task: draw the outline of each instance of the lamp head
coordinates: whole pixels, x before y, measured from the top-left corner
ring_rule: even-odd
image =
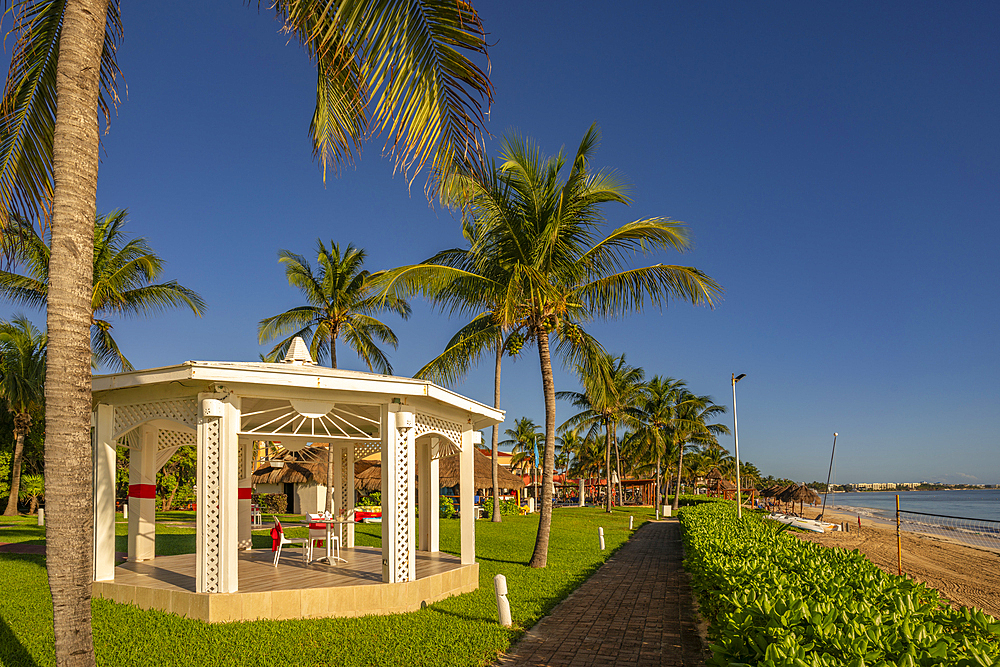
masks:
[[[834,435],[836,438],[839,434],[835,432]]]
[[[733,382],[734,384],[738,382],[746,376],[746,374],[740,374],[738,375],[734,375]]]

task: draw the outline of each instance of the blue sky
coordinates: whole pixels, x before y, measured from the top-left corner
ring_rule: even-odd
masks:
[[[595,120],[604,134],[595,165],[615,169],[632,185],[633,204],[605,210],[612,226],[658,214],[687,222],[697,242],[694,252],[649,260],[697,266],[726,287],[725,299],[713,311],[680,304],[591,328],[609,350],[653,373],[686,379],[691,389],[730,406],[730,373],[748,374],[739,385],[740,453],[766,473],[807,481],[825,478],[833,432],[840,432],[835,481],[934,481],[998,483],[998,398],[1000,309],[997,298],[1000,197],[1000,7],[992,3],[640,3],[619,14],[598,2],[480,2],[475,2],[489,31],[495,99],[488,128],[497,140],[512,127],[534,138],[547,153],[573,149]],[[98,209],[130,208],[132,233],[144,236],[167,261],[166,275],[202,293],[211,308],[203,319],[180,313],[115,325],[116,337],[137,367],[164,366],[188,360],[257,360],[256,322],[300,303],[276,261],[279,248],[310,255],[317,237],[366,248],[372,270],[413,263],[462,240],[450,213],[429,207],[418,181],[411,193],[373,140],[358,162],[323,184],[307,136],[316,76],[302,50],[282,36],[272,16],[234,3],[145,3],[123,2],[125,37],[119,56],[129,92],[103,144]],[[402,341],[392,360],[396,373],[410,375],[439,351],[458,326],[417,301],[410,321],[387,318]],[[520,415],[544,421],[537,357],[533,350],[504,369],[502,405],[511,424]],[[489,404],[493,386],[488,363],[456,389]],[[556,389],[576,389],[574,378],[559,370]],[[362,369],[361,362],[341,348],[341,367]],[[573,409],[560,403],[560,422]]]

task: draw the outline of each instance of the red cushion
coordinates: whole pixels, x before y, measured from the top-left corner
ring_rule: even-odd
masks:
[[[278,526],[276,526],[271,529],[270,534],[272,538],[272,551],[276,551],[280,543],[281,536],[282,532]]]

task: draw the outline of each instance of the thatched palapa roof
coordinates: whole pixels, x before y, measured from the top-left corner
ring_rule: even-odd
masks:
[[[492,488],[492,464],[491,459],[478,450],[474,452],[474,484],[477,489]],[[441,458],[439,465],[439,484],[444,487],[454,487],[459,485],[459,454]],[[355,482],[355,487],[363,492],[381,491],[381,463],[374,463],[371,467],[356,475]],[[503,466],[498,466],[498,479],[500,488],[509,489],[520,489],[525,485],[520,478],[507,471]],[[419,477],[419,468],[416,475]]]
[[[254,471],[252,475],[252,482],[256,484],[311,483],[326,485],[327,479],[327,456],[328,448],[325,442],[306,447],[296,452],[284,450],[272,459],[281,461],[285,464],[279,468],[268,464]],[[355,477],[375,464],[370,461],[355,461]]]

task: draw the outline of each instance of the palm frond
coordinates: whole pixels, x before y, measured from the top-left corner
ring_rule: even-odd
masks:
[[[456,384],[488,352],[496,349],[501,332],[494,322],[491,313],[482,313],[459,330],[447,344],[445,350],[415,373],[414,378],[429,380],[447,386]]]
[[[419,172],[430,158],[432,173],[441,173],[482,153],[485,116],[483,105],[492,103],[492,86],[486,73],[464,54],[471,53],[486,54],[485,31],[473,7],[463,0],[410,0],[403,2],[360,0],[279,0],[272,5],[287,31],[295,33],[318,64],[319,88],[312,129],[317,154],[326,169],[326,161],[349,158],[369,132],[386,135],[386,150],[395,156],[398,170]],[[370,126],[363,115],[370,111]]]

